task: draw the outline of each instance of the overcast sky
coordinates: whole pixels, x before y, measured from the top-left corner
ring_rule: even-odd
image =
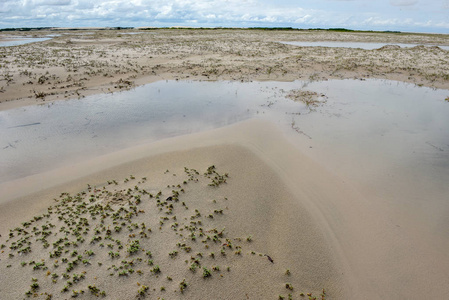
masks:
[[[273,27],[286,26],[298,28],[322,28],[339,27],[368,30],[390,30],[449,33],[449,0],[256,0],[0,0],[0,28],[17,27],[84,27],[91,26],[98,27],[131,26],[135,27],[146,26],[178,26],[211,27],[218,26],[241,27],[255,27],[266,26]]]

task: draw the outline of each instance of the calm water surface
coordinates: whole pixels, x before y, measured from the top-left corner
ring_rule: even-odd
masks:
[[[427,218],[427,222],[449,237],[449,230],[446,217],[449,210],[449,135],[449,102],[444,100],[449,94],[449,90],[435,90],[392,81],[372,80],[366,81],[344,80],[308,84],[305,88],[322,92],[328,96],[327,103],[319,107],[316,112],[295,117],[296,126],[312,138],[295,141],[310,156],[327,165],[332,171],[357,183],[364,190],[377,195],[378,201],[395,203],[402,212],[411,210],[419,214],[418,218]]]
[[[447,197],[449,193],[449,103],[443,99],[449,96],[449,91],[420,87],[409,84],[383,80],[332,80],[321,82],[193,82],[161,81],[120,93],[93,96],[78,100],[57,101],[52,104],[19,108],[0,112],[0,183],[41,172],[142,143],[220,127],[254,117],[267,119],[281,126],[291,141],[305,153],[326,166],[332,171],[358,184],[361,189],[372,189],[381,201],[393,201],[401,209],[416,209],[422,217],[428,218],[428,223],[449,236],[447,222],[443,221],[449,208]],[[295,102],[285,97],[291,89],[300,89],[322,93],[326,102],[316,107],[308,107],[300,102]]]
[[[126,92],[88,97],[81,100],[58,101],[48,105],[33,106],[0,112],[0,182],[41,172],[70,162],[74,162],[141,143],[219,127],[247,119],[264,112],[271,113],[264,105],[281,95],[275,83],[263,84],[259,83],[247,84],[232,82],[187,82],[163,81],[143,86]],[[288,101],[283,101],[286,110],[296,108],[301,109],[301,105]]]
[[[5,41],[0,41],[0,47],[4,47],[15,46],[36,42],[40,42],[52,39],[50,38],[25,38],[19,37],[21,38],[11,38]]]

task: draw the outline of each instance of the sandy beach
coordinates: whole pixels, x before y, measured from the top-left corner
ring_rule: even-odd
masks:
[[[254,118],[216,129],[162,139],[103,154],[76,164],[69,162],[58,168],[0,183],[0,293],[10,299],[68,299],[73,297],[92,299],[260,299],[441,299],[448,297],[449,243],[445,229],[429,229],[417,209],[391,204],[395,188],[404,189],[402,201],[407,195],[407,184],[413,185],[411,177],[381,179],[370,185],[365,183],[378,175],[360,172],[360,160],[339,172],[338,164],[326,164],[325,152],[308,153],[312,146],[291,136],[302,132],[291,123],[290,133],[274,122]],[[434,47],[399,48],[390,46],[377,50],[290,46],[278,41],[341,41],[449,45],[448,35],[308,31],[178,30],[67,31],[49,41],[1,49],[0,110],[106,93],[114,93],[159,80],[192,80],[275,81],[377,78],[401,81],[434,88],[449,89],[449,51]],[[432,199],[430,188],[422,193]],[[382,159],[372,158],[372,164]]]

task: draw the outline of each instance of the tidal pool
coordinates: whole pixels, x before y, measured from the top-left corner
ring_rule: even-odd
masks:
[[[357,48],[367,50],[373,50],[381,48],[388,45],[394,45],[399,46],[402,48],[409,48],[413,47],[420,46],[419,44],[414,44],[392,43],[379,43],[357,42],[340,42],[328,41],[306,42],[301,41],[299,42],[291,41],[293,42],[280,42],[286,44],[303,47],[329,47],[352,48]],[[422,45],[428,47],[437,46],[442,49],[449,51],[449,46],[433,45]]]
[[[295,117],[295,126],[311,137],[300,140],[290,137],[292,141],[307,154],[325,165],[336,174],[350,180],[358,189],[376,196],[374,201],[395,204],[389,208],[397,211],[398,215],[413,214],[417,219],[424,219],[428,230],[449,237],[446,218],[449,207],[448,197],[449,189],[449,135],[447,130],[449,126],[449,102],[444,100],[449,95],[449,91],[417,87],[411,84],[382,80],[359,81],[355,80],[334,80],[326,82],[313,82],[303,88],[321,92],[328,96],[328,102],[317,108],[316,112]]]

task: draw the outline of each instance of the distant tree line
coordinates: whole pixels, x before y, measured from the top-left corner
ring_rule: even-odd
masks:
[[[30,31],[45,30],[49,30],[54,28],[52,27],[36,27],[32,28],[24,27],[22,28],[8,28],[0,29],[0,31]]]
[[[0,29],[0,32],[7,31],[30,31],[49,30],[62,30],[61,28],[55,27],[24,27],[20,28],[8,28]],[[101,28],[95,28],[95,30],[119,30],[134,29],[134,27],[105,27]],[[91,29],[89,28],[64,28],[63,30],[71,31],[82,30]]]
[[[279,31],[324,31],[347,32],[369,32],[392,33],[400,33],[400,31],[383,31],[361,30],[355,30],[343,28],[314,28],[304,29],[289,27],[250,27],[246,28],[232,27],[184,27],[181,26],[177,27],[147,27],[137,28],[140,30],[147,30],[170,29],[195,30],[256,30]],[[8,28],[0,29],[0,32],[5,31],[28,31],[51,30],[61,30],[61,28],[55,27],[24,27],[20,28]],[[91,29],[100,30],[120,30],[135,29],[135,27],[106,27],[102,28],[64,28],[64,30],[72,31],[81,30]]]

